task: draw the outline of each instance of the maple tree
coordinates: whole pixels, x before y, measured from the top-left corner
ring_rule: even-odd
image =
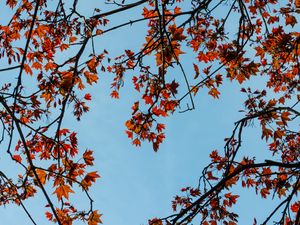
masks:
[[[300,188],[300,143],[298,118],[300,113],[297,109],[300,100],[299,71],[300,34],[295,28],[299,23],[300,1],[288,0],[281,1],[273,0],[143,0],[132,2],[106,1],[111,10],[94,9],[91,15],[83,14],[77,6],[79,1],[7,0],[4,6],[11,11],[11,17],[0,24],[0,59],[5,68],[0,69],[1,73],[10,73],[11,80],[2,84],[0,92],[2,135],[1,141],[6,140],[8,144],[7,153],[20,167],[18,178],[12,178],[0,172],[0,205],[14,203],[23,207],[33,224],[37,224],[23,203],[26,199],[34,197],[37,191],[41,191],[47,202],[45,213],[48,220],[63,225],[70,225],[78,219],[92,225],[102,224],[101,213],[93,208],[93,200],[88,191],[100,175],[91,169],[94,159],[92,150],[79,150],[76,132],[62,126],[68,106],[72,108],[74,117],[79,120],[83,114],[89,111],[88,102],[93,100],[88,87],[98,82],[99,73],[107,72],[113,74],[111,98],[118,98],[126,76],[131,76],[134,88],[141,98],[133,103],[131,118],[125,122],[127,134],[133,145],[140,146],[142,141],[149,141],[156,152],[165,138],[163,118],[177,111],[185,112],[194,109],[194,98],[204,89],[212,98],[219,99],[224,79],[239,84],[246,99],[244,105],[244,117],[236,122],[231,136],[225,139],[224,153],[215,150],[210,153],[211,162],[203,171],[198,187],[187,187],[182,189],[183,195],[175,197],[172,203],[174,214],[163,218],[150,219],[148,224],[190,224],[199,217],[202,225],[234,225],[238,223],[238,215],[231,209],[240,197],[231,191],[232,187],[240,185],[246,188],[254,188],[257,194],[264,198],[272,195],[281,201],[261,224],[273,223],[285,225],[300,224],[300,202],[297,198]],[[147,33],[138,50],[126,49],[123,54],[113,58],[106,49],[95,48],[94,41],[123,27],[133,26],[143,21],[146,25]],[[259,122],[261,129],[261,137],[268,145],[272,158],[263,160],[242,156],[240,152],[244,130],[255,121]],[[139,11],[139,16],[127,22],[122,21],[116,25],[110,21],[110,16],[131,10]],[[81,209],[68,198],[82,191],[90,202],[90,209]],[[266,84],[262,90],[243,87],[257,76],[261,76]],[[187,54],[194,59],[191,65],[183,64],[181,59]],[[193,75],[186,72],[186,66],[192,67]],[[232,16],[237,20],[233,23],[229,22]],[[185,101],[190,101],[184,109]]]

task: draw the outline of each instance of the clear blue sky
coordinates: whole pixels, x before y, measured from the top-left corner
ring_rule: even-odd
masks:
[[[87,148],[95,150],[95,167],[91,170],[98,170],[102,178],[98,180],[91,193],[95,201],[95,206],[103,215],[103,222],[107,225],[134,225],[147,224],[147,220],[154,217],[161,217],[171,214],[171,202],[174,196],[184,187],[197,184],[198,178],[204,166],[208,163],[210,150],[218,149],[222,151],[224,138],[230,136],[233,127],[233,123],[244,115],[237,110],[242,109],[244,97],[239,94],[240,87],[233,83],[225,82],[220,100],[215,100],[207,95],[207,90],[202,90],[195,100],[196,110],[181,114],[176,113],[163,121],[167,124],[166,139],[156,154],[146,142],[139,148],[134,148],[124,133],[125,128],[124,123],[131,115],[131,105],[136,98],[136,94],[128,90],[132,88],[129,77],[121,93],[121,100],[114,100],[110,98],[110,83],[113,77],[109,74],[99,74],[99,83],[91,89],[93,100],[90,105],[91,110],[78,122],[67,116],[63,126],[78,131],[80,144],[83,151]],[[143,41],[142,37],[146,30],[145,25],[141,25],[130,27],[109,34],[98,41],[96,45],[100,52],[104,46],[113,55],[120,53],[124,49],[138,49]],[[241,216],[239,224],[252,224],[253,217],[263,218],[272,205],[269,201],[260,202],[260,197],[253,198],[255,191],[236,189],[236,193],[242,195],[237,209]],[[21,209],[14,206],[7,206],[6,208],[0,207],[1,224],[10,225],[29,225],[30,221]],[[258,133],[259,126],[257,125],[245,130],[245,138],[243,150],[249,156],[266,151]],[[39,194],[37,198],[27,201],[30,210],[39,223],[44,225],[48,224],[44,218],[42,206],[46,204],[43,196]],[[80,8],[85,11],[89,11],[95,7],[102,8],[98,1],[91,0],[87,1],[80,1]],[[183,58],[187,71],[193,76],[190,63],[193,57],[185,54]],[[124,20],[133,16],[138,12],[132,11],[128,13],[113,19]],[[83,206],[88,202],[78,197],[74,200]],[[251,83],[257,86],[262,85],[262,80]],[[6,164],[2,167],[13,169],[14,165]],[[181,76],[179,71],[177,76]]]

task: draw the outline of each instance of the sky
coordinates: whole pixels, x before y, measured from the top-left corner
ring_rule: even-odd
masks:
[[[110,97],[110,83],[113,78],[111,74],[99,74],[99,83],[90,89],[94,100],[90,104],[90,112],[83,116],[80,122],[71,117],[66,117],[63,126],[78,132],[81,150],[90,149],[94,150],[95,164],[91,171],[97,170],[101,176],[90,192],[95,202],[95,206],[103,215],[102,219],[105,225],[138,225],[147,224],[147,220],[156,217],[163,217],[172,214],[171,203],[174,196],[180,193],[180,189],[187,186],[196,186],[203,168],[209,161],[209,153],[216,148],[222,151],[224,144],[224,138],[230,136],[235,122],[244,115],[238,111],[243,109],[244,96],[240,96],[240,88],[237,84],[226,81],[221,90],[220,100],[215,100],[207,95],[207,90],[202,90],[195,99],[196,109],[185,113],[175,113],[162,121],[166,123],[166,139],[156,154],[149,143],[143,143],[141,148],[134,147],[124,133],[125,127],[124,123],[131,115],[131,106],[137,96],[131,89],[130,78],[126,80],[119,100],[115,100]],[[146,31],[145,24],[125,28],[109,34],[95,43],[101,50],[105,46],[111,53],[116,55],[126,49],[139,48],[143,40],[143,35]],[[239,224],[252,224],[254,217],[264,219],[265,214],[270,211],[273,204],[271,200],[261,201],[259,196],[255,197],[255,191],[236,188],[233,193],[242,195],[235,209],[240,213]],[[245,131],[242,150],[245,154],[265,156],[266,146],[260,140],[258,123],[252,127],[248,127]],[[10,225],[29,225],[30,222],[20,207],[10,205],[5,207],[0,207],[1,224]],[[42,206],[46,204],[42,195],[38,194],[36,198],[24,202],[39,223],[44,225],[49,224],[44,218]],[[94,0],[80,1],[78,8],[87,12],[96,7],[100,8],[102,4]],[[132,11],[128,14],[124,14],[111,18],[112,22],[119,20],[126,21],[138,12]],[[189,73],[193,74],[189,63],[194,59],[187,54],[181,57]],[[70,197],[84,207],[88,202],[84,198],[72,196]],[[253,83],[256,87],[263,86],[263,80],[259,78]],[[1,166],[13,170],[14,165],[8,163]],[[176,76],[180,76],[180,72],[176,71]],[[230,22],[234,22],[234,17]],[[105,6],[107,9],[111,6]]]

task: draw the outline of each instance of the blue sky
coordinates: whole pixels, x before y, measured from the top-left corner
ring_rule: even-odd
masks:
[[[244,96],[239,93],[240,88],[236,83],[225,82],[220,99],[216,101],[207,95],[207,90],[202,90],[195,99],[196,109],[182,114],[176,113],[163,121],[167,124],[166,134],[167,138],[156,154],[148,143],[144,143],[141,148],[133,147],[124,132],[125,128],[124,123],[131,115],[131,105],[137,97],[128,78],[122,91],[120,100],[110,99],[110,83],[113,77],[109,74],[100,74],[98,84],[91,88],[93,99],[90,105],[90,112],[83,117],[79,123],[72,118],[67,116],[63,126],[78,132],[80,145],[83,151],[87,148],[94,150],[96,159],[95,166],[92,170],[97,170],[102,177],[92,189],[91,193],[95,201],[95,206],[103,215],[103,223],[109,225],[134,225],[147,224],[147,220],[154,217],[166,216],[172,213],[171,202],[174,196],[178,194],[182,187],[197,185],[198,178],[203,168],[209,161],[209,153],[216,148],[222,151],[224,138],[230,136],[234,122],[244,115],[237,110],[243,109]],[[145,23],[132,27],[128,27],[116,32],[111,33],[97,41],[96,45],[101,51],[104,45],[112,55],[120,53],[124,49],[139,48],[143,40],[142,36],[146,32]],[[249,191],[237,188],[235,194],[241,193],[241,202],[237,208],[241,215],[240,224],[251,224],[254,216],[263,219],[271,205],[269,201],[260,202],[260,197],[253,198],[254,190]],[[246,129],[242,151],[249,155],[265,155],[266,147],[260,140],[258,124]],[[14,225],[27,225],[31,223],[20,207],[8,206],[6,208],[0,207],[1,224]],[[30,210],[40,224],[48,224],[44,218],[42,206],[46,203],[40,193],[37,198],[27,201]],[[96,1],[80,1],[80,9],[87,11],[96,7],[101,8],[102,5]],[[194,59],[189,55],[182,56],[188,72],[193,75],[189,62]],[[138,12],[133,11],[111,19],[125,20]],[[87,202],[78,196],[75,201],[84,206]],[[259,79],[250,85],[261,86],[263,81]],[[5,164],[6,169],[13,169],[14,164]]]

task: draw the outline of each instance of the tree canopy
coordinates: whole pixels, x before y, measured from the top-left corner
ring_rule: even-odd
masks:
[[[0,4],[9,16],[0,20],[0,53],[2,81],[0,92],[1,145],[5,145],[9,158],[18,164],[18,177],[10,177],[0,170],[0,205],[12,203],[21,206],[33,223],[38,224],[22,202],[35,197],[37,192],[41,192],[47,202],[44,212],[48,220],[61,225],[71,225],[76,221],[83,221],[89,225],[101,224],[101,212],[93,207],[93,200],[88,191],[100,176],[93,168],[94,162],[93,151],[79,149],[76,130],[63,127],[63,121],[70,112],[78,121],[88,111],[92,96],[89,88],[97,82],[101,73],[110,73],[114,77],[111,84],[111,98],[119,98],[125,82],[132,82],[137,98],[131,105],[132,113],[125,123],[126,134],[134,146],[140,146],[147,140],[152,146],[154,151],[158,151],[165,138],[164,118],[176,113],[186,113],[197,107],[196,96],[209,95],[217,101],[225,81],[240,85],[240,94],[246,99],[241,109],[243,116],[236,122],[231,134],[225,139],[224,150],[213,150],[210,155],[211,162],[204,168],[197,187],[184,187],[171,203],[175,214],[149,219],[148,223],[153,225],[172,224],[192,224],[196,222],[205,225],[237,225],[239,215],[233,211],[239,195],[233,192],[235,186],[254,189],[261,198],[273,197],[279,200],[264,221],[254,220],[254,224],[280,224],[285,225],[300,224],[300,203],[298,195],[300,188],[300,168],[299,105],[300,97],[299,62],[300,40],[299,25],[300,1],[288,0],[164,0],[116,1],[108,0],[87,12],[78,7],[79,1],[15,0],[9,0]],[[124,49],[122,54],[117,56],[111,55],[104,42],[100,45],[102,39],[121,29],[132,29],[136,26],[143,27],[143,43],[136,43],[136,49]],[[269,146],[265,149],[272,157],[262,159],[259,155],[252,157],[241,151],[245,129],[254,123],[259,124],[260,137]],[[70,195],[79,195],[79,191],[85,194],[89,202],[89,208],[83,209],[70,199]],[[264,83],[263,88],[257,88],[257,76]],[[116,18],[128,12],[129,19]],[[123,49],[121,38],[117,47]],[[184,61],[185,56],[192,60]]]

